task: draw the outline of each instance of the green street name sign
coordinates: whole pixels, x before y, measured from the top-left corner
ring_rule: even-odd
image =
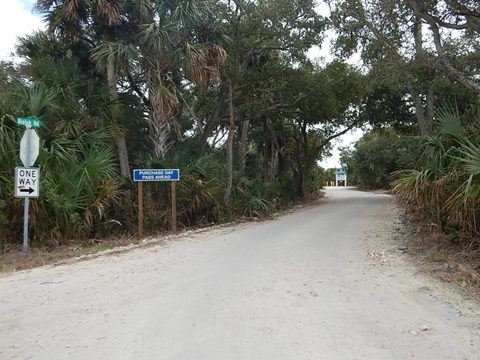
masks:
[[[39,128],[41,125],[41,121],[37,119],[31,118],[17,118],[17,124],[23,126],[31,128]]]

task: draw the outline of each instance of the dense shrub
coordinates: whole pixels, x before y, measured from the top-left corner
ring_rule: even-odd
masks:
[[[413,137],[400,135],[393,128],[387,128],[368,132],[356,143],[352,149],[343,149],[341,156],[341,161],[349,176],[350,184],[352,184],[356,179],[358,187],[368,189],[388,188],[391,180],[391,174],[396,171],[412,166],[416,161],[421,151],[419,144],[421,139]]]
[[[416,168],[397,172],[393,188],[394,192],[409,205],[428,214],[432,219],[440,224],[458,228],[476,238],[479,229],[478,218],[480,214],[480,147],[479,128],[477,123],[466,127],[462,126],[459,113],[455,110],[449,109],[444,109],[437,115],[438,125],[438,130],[436,134],[423,140],[425,148]]]

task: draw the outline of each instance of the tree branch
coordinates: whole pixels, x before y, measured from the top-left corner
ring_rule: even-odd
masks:
[[[127,77],[131,87],[137,94],[142,100],[145,106],[149,107],[151,106],[150,101],[143,93],[140,89],[135,83],[133,78],[129,70],[127,68],[126,74],[127,72]]]
[[[422,8],[420,6],[416,0],[409,0],[408,2],[418,17],[419,17],[426,21],[429,25],[433,35],[433,39],[439,62],[436,66],[439,70],[445,72],[448,76],[472,90],[480,93],[480,84],[469,78],[454,67],[449,61],[444,51],[439,28],[439,24],[434,17],[429,14]]]

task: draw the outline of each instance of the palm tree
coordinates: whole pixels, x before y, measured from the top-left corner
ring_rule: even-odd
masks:
[[[139,52],[138,57],[142,66],[149,100],[150,111],[149,116],[151,138],[154,143],[155,154],[160,158],[164,157],[171,145],[170,134],[175,125],[172,121],[172,113],[178,104],[182,85],[185,79],[203,88],[207,87],[210,81],[217,82],[221,79],[220,70],[226,60],[226,53],[219,45],[208,42],[199,42],[198,28],[205,25],[206,20],[212,12],[213,0],[179,0],[165,1],[157,0],[137,1],[127,0],[128,8],[126,27],[129,31],[132,43],[138,46]]]
[[[142,1],[126,0],[97,1],[89,0],[37,0],[37,7],[45,13],[50,33],[55,33],[66,40],[86,38],[96,45],[92,55],[94,60],[105,67],[113,101],[117,101],[117,75],[120,67],[128,69],[133,58],[137,61],[145,80],[145,84],[131,84],[136,89],[146,89],[147,97],[146,104],[149,108],[150,132],[157,158],[164,157],[172,143],[170,136],[171,131],[176,125],[172,120],[172,115],[178,104],[184,80],[187,79],[201,87],[207,87],[210,81],[220,81],[220,69],[226,59],[226,53],[221,47],[210,42],[199,42],[198,27],[206,25],[206,20],[212,13],[213,0],[146,0]],[[125,176],[129,176],[127,151],[124,134],[116,137],[121,172]],[[128,82],[133,80],[128,75]],[[93,24],[93,32],[89,23]]]
[[[122,24],[122,1],[118,0],[103,1],[85,0],[37,0],[37,8],[45,14],[45,19],[48,24],[48,31],[50,35],[58,34],[58,36],[68,42],[75,40],[89,38],[93,32],[89,32],[90,22],[94,25],[93,35],[99,34],[99,39],[88,39],[91,41],[98,41],[107,43],[112,41],[115,28]],[[124,132],[120,130],[115,136],[121,175],[130,179],[130,169],[128,157],[128,150]],[[116,104],[118,100],[116,63],[114,57],[109,57],[106,66],[107,79],[110,91],[111,101]]]

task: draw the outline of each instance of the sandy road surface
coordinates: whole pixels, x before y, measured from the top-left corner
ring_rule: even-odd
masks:
[[[396,251],[394,208],[392,197],[349,190],[330,189],[328,198],[320,204],[270,221],[190,234],[166,245],[137,249],[117,256],[102,256],[89,261],[4,275],[0,276],[0,359],[142,359],[225,360],[382,359],[480,359],[480,330],[477,304],[467,302],[443,285],[418,275],[406,256]]]

